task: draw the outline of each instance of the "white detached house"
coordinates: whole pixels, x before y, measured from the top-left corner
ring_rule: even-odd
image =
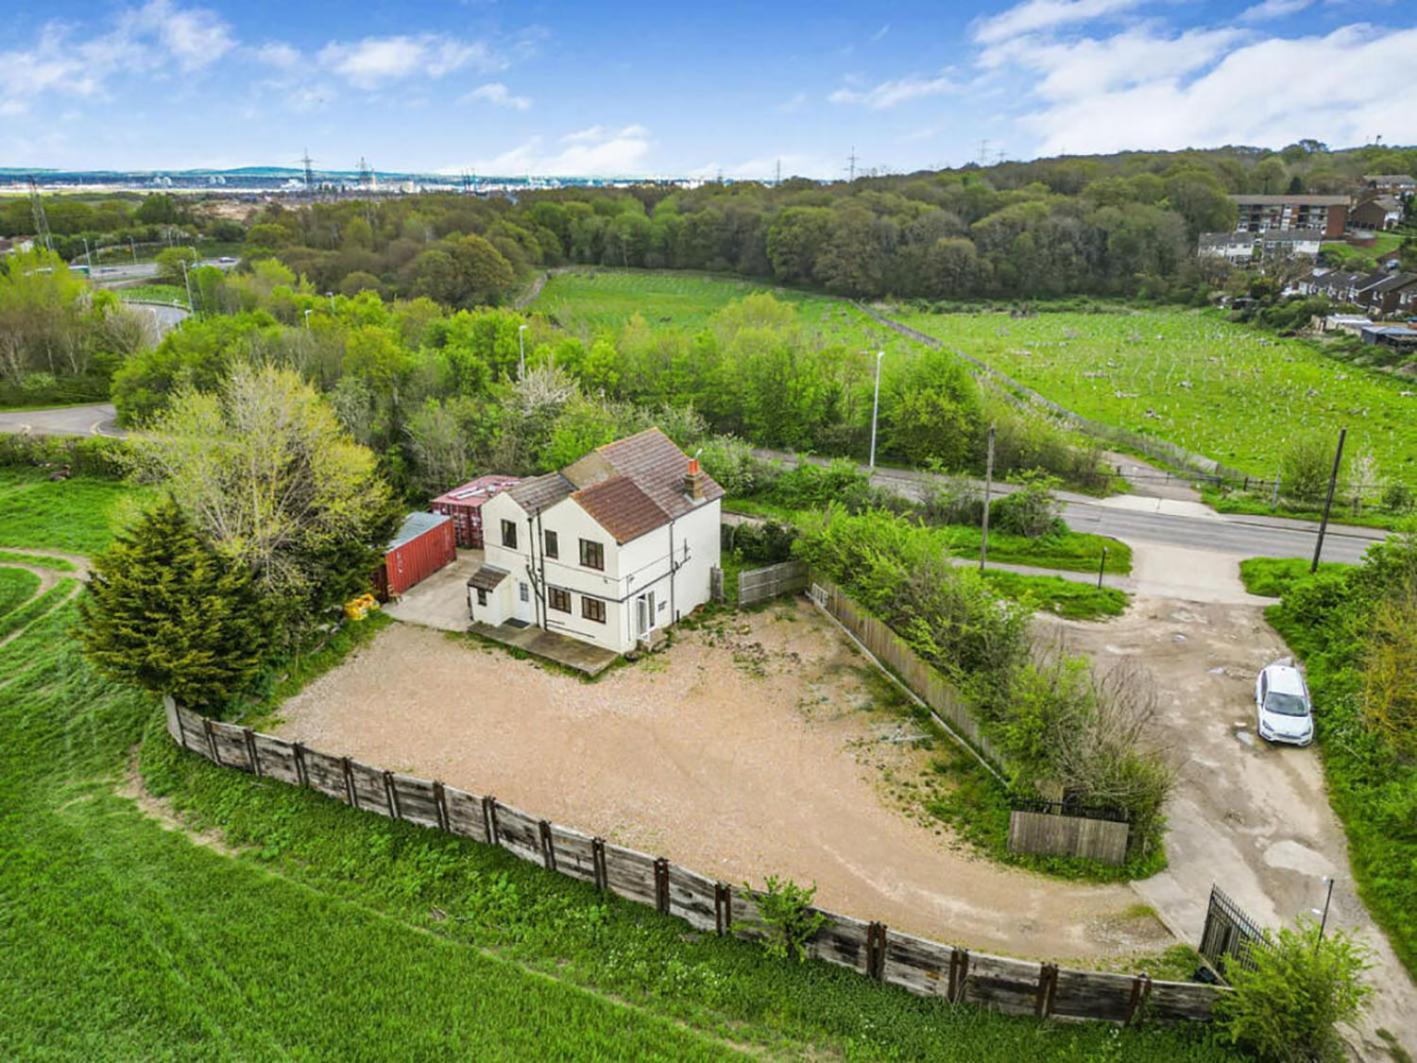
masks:
[[[631,650],[711,598],[711,572],[720,566],[720,500],[724,491],[656,427],[601,447],[561,470],[523,481],[488,500],[483,507],[485,563],[467,582],[471,619],[490,625],[537,626],[621,653]]]

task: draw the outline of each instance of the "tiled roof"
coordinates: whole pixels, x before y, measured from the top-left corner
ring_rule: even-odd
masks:
[[[467,585],[474,588],[489,591],[495,589],[509,573],[505,570],[494,566],[484,565],[477,569],[467,581]]]
[[[684,491],[684,481],[688,468],[688,458],[659,428],[652,428],[632,436],[602,446],[595,452],[609,462],[617,474],[630,477],[653,501],[671,517],[676,518],[696,508],[699,503],[689,498]],[[721,498],[725,491],[705,474],[703,478],[703,501],[710,501]]]
[[[631,477],[623,475],[604,480],[575,492],[571,497],[619,543],[623,544],[670,522],[671,518]]]
[[[576,488],[561,472],[552,472],[540,476],[525,480],[508,489],[506,493],[510,496],[529,513],[536,513],[569,496]]]
[[[1348,196],[1314,195],[1235,194],[1227,197],[1239,204],[1266,205],[1325,206],[1347,205],[1350,201]]]

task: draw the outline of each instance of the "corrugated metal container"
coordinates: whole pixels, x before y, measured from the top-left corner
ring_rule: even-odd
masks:
[[[518,478],[493,474],[484,476],[452,490],[433,500],[431,508],[434,512],[448,515],[453,519],[457,544],[465,548],[481,549],[484,544],[480,508],[490,498],[519,482]]]
[[[452,519],[446,515],[420,512],[409,515],[388,548],[385,561],[385,587],[389,596],[398,596],[456,559],[456,543]]]

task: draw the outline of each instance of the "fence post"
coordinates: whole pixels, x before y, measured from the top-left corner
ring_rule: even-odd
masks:
[[[886,951],[886,926],[880,922],[873,921],[868,927],[867,942],[866,972],[867,976],[879,981],[883,980]]]
[[[1057,965],[1050,963],[1041,964],[1035,1003],[1035,1013],[1037,1017],[1046,1018],[1051,1014],[1053,997],[1058,973]]]
[[[669,885],[668,862],[666,858],[660,857],[655,859],[654,864],[656,903],[657,910],[662,914],[669,914],[670,901],[669,896]]]
[[[594,837],[591,842],[594,879],[596,887],[603,892],[608,889],[608,879],[606,865],[604,838]]]
[[[298,785],[308,788],[309,784],[308,770],[305,760],[305,748],[302,742],[294,742],[293,749]]]
[[[496,813],[497,802],[495,796],[487,795],[482,800],[482,806],[485,829],[489,844],[496,845],[500,844]]]
[[[721,936],[730,931],[732,919],[731,898],[731,888],[726,882],[715,882],[715,907],[716,929],[717,934]]]
[[[253,774],[258,778],[262,776],[253,730],[249,726],[242,728]]]
[[[218,765],[224,764],[220,757],[219,748],[216,742],[212,720],[208,717],[201,717],[203,721],[203,726],[206,737],[211,760]]]
[[[952,948],[947,999],[953,1003],[957,1003],[963,1000],[969,965],[969,953],[967,949],[956,947]]]
[[[345,784],[348,803],[356,809],[360,808],[353,778],[351,759],[347,756],[341,757],[341,763]]]
[[[1135,1021],[1148,999],[1151,989],[1151,979],[1144,972],[1133,978],[1130,1001],[1127,1016],[1123,1024],[1129,1026]]]
[[[393,780],[393,773],[389,770],[384,770],[383,777],[387,802],[392,818],[402,819],[396,788]]]
[[[441,782],[435,780],[432,785],[438,828],[446,833],[449,829],[444,786]]]
[[[538,822],[539,841],[542,852],[543,862],[546,869],[553,871],[557,870],[554,846],[554,841],[549,821],[543,819]]]

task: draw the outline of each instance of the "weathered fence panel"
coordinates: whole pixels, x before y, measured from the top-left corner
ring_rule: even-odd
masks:
[[[797,561],[787,561],[757,569],[740,572],[738,580],[738,606],[747,606],[782,595],[801,592],[807,588],[808,569],[804,562]]]
[[[731,886],[669,862],[546,821],[490,797],[315,751],[296,743],[206,718],[170,702],[166,706],[167,731],[188,750],[220,764],[314,790],[360,809],[502,847],[514,855],[682,919],[697,929],[753,939],[762,938],[759,890]],[[1187,983],[1152,983],[1144,977],[1061,970],[1052,965],[982,955],[893,931],[882,925],[823,910],[826,921],[806,945],[809,955],[920,995],[964,1001],[1013,1013],[1131,1022],[1142,1018],[1169,1021],[1209,1019],[1221,988]]]
[[[487,828],[484,802],[484,798],[450,786],[445,786],[443,790],[448,830],[454,833],[488,845],[491,841]]]
[[[1253,968],[1252,950],[1264,944],[1264,934],[1257,923],[1217,886],[1213,885],[1208,904],[1207,914],[1199,949],[1202,956],[1223,976],[1230,964]]]
[[[983,733],[978,722],[969,711],[963,699],[940,673],[925,661],[882,620],[859,606],[834,584],[815,574],[811,577],[814,598],[875,656],[898,676],[908,687],[955,731],[997,767],[1004,767],[1004,758]]]
[[[1008,845],[1011,852],[1082,857],[1115,866],[1125,864],[1131,825],[1125,822],[1022,810],[1011,812]]]

